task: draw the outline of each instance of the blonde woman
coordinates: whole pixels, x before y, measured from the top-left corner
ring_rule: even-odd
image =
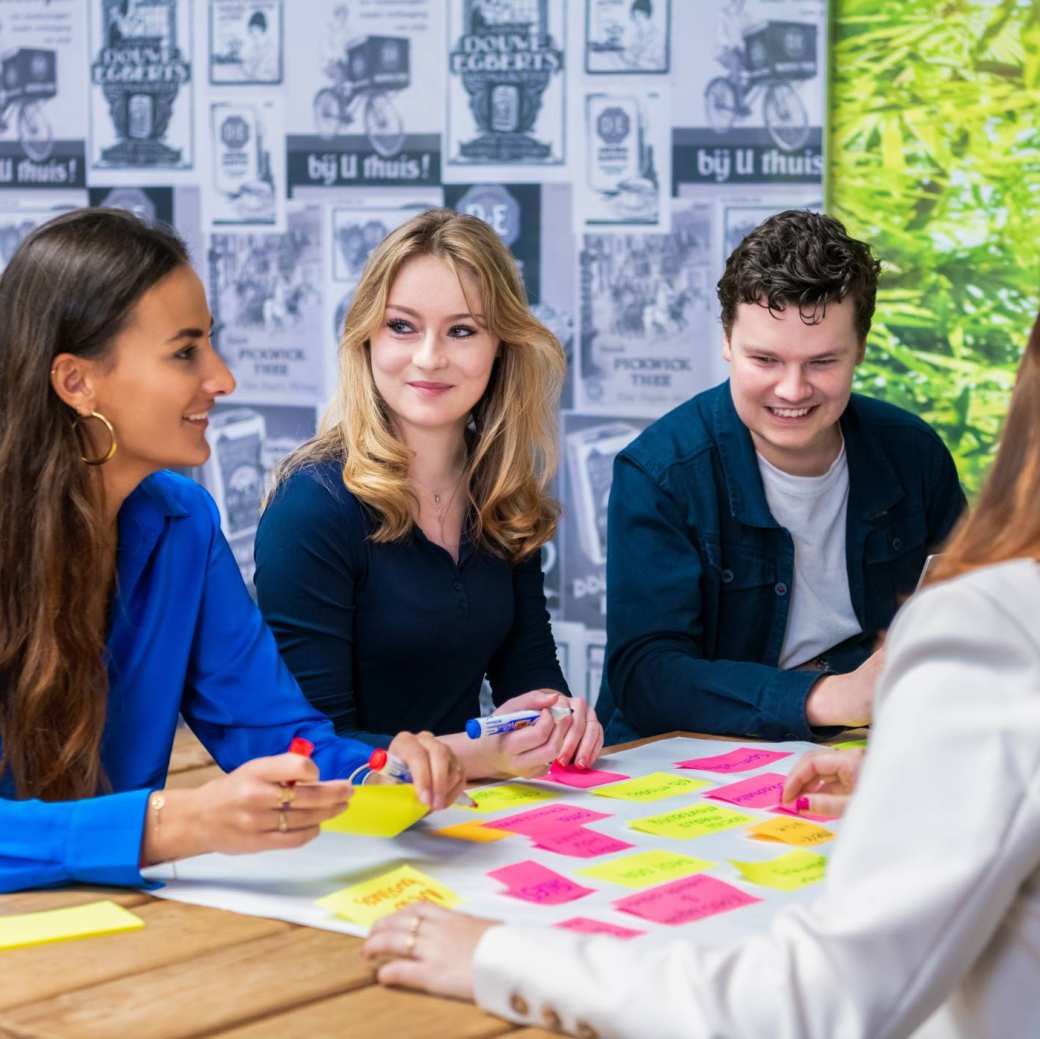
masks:
[[[407,724],[435,733],[457,753],[469,777],[541,774],[554,760],[587,768],[602,747],[602,729],[583,701],[570,698],[555,653],[543,591],[539,549],[554,533],[559,508],[544,490],[556,464],[555,410],[566,363],[558,340],[530,314],[514,260],[493,230],[481,220],[439,208],[419,215],[394,231],[373,251],[357,288],[339,347],[340,387],[320,434],[285,462],[256,536],[256,583],[259,603],[290,668],[311,702],[331,718],[337,731],[381,747]],[[472,741],[461,730],[479,712],[479,690],[486,674],[499,711],[539,710],[534,726]],[[571,713],[549,711],[559,700]]]

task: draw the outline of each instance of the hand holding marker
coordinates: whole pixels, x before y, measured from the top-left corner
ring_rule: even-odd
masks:
[[[369,766],[372,771],[400,783],[413,783],[413,778],[407,766],[399,759],[382,748],[376,748],[371,754],[369,760]],[[461,805],[465,807],[475,807],[477,803],[463,793],[456,799],[455,804]]]
[[[466,722],[465,730],[470,739],[476,739],[513,731],[533,725],[540,719],[541,712],[537,710],[524,710],[515,712],[470,719]],[[573,712],[569,706],[555,704],[547,708],[556,720],[571,716]]]

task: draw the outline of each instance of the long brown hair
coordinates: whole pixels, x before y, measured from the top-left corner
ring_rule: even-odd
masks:
[[[1038,314],[1020,363],[1008,413],[997,453],[974,508],[957,526],[929,574],[930,581],[945,579],[982,566],[1017,558],[1040,558],[1040,318]]]
[[[413,257],[433,254],[457,272],[470,272],[479,284],[481,308],[488,329],[501,344],[487,389],[473,411],[465,483],[474,519],[473,539],[513,562],[532,554],[553,535],[560,508],[545,490],[557,464],[556,409],[566,367],[564,351],[554,335],[531,314],[516,263],[496,232],[484,221],[443,208],[421,213],[390,233],[370,256],[354,295],[339,344],[339,387],[317,437],[299,449],[277,470],[276,485],[302,466],[324,459],[339,459],[345,486],[379,516],[373,539],[376,543],[401,539],[413,529],[415,498],[408,484],[410,451],[395,432],[390,415],[374,384],[369,349],[371,337],[384,320],[389,291],[401,267]]]
[[[113,538],[106,528],[101,471],[84,464],[80,456],[91,451],[78,432],[74,412],[52,391],[50,370],[60,352],[103,361],[140,297],[159,280],[189,260],[183,242],[170,231],[148,226],[127,212],[98,208],[68,212],[39,227],[25,239],[0,277],[0,742],[0,777],[9,771],[18,796],[62,800],[96,795],[106,784],[99,758],[108,691],[104,642]]]

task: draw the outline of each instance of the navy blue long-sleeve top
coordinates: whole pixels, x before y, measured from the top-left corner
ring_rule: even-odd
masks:
[[[457,564],[443,548],[429,541],[418,527],[399,542],[373,543],[374,515],[343,485],[340,463],[329,460],[293,473],[279,488],[260,521],[255,544],[255,584],[261,611],[274,633],[284,659],[311,703],[330,717],[337,733],[386,747],[393,732],[428,730],[439,735],[463,730],[466,720],[479,714],[479,692],[486,673],[496,704],[531,689],[548,688],[569,693],[557,659],[547,612],[538,552],[516,565],[474,544],[464,532]]]

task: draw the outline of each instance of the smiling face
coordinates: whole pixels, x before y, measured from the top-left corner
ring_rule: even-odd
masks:
[[[200,465],[211,453],[205,437],[207,417],[216,397],[232,392],[235,384],[232,375],[209,341],[212,319],[200,281],[188,265],[175,269],[141,296],[123,330],[115,337],[110,350],[102,360],[90,362],[87,377],[92,396],[85,401],[86,408],[104,413],[115,429],[119,451],[104,469],[106,478],[139,479],[162,468]],[[94,437],[102,454],[107,446],[107,434],[99,431]],[[99,423],[88,422],[93,435]]]
[[[413,431],[455,430],[461,438],[468,417],[487,389],[499,343],[485,325],[477,279],[465,269],[456,274],[445,261],[431,254],[413,257],[401,267],[391,287],[382,326],[371,336],[371,366],[376,388],[389,409],[401,436],[407,441]]]
[[[777,313],[755,303],[739,303],[723,355],[731,363],[730,385],[737,414],[750,431],[756,450],[774,466],[794,475],[815,475],[825,472],[840,450],[841,439],[838,421],[849,401],[855,367],[863,358],[863,345],[855,329],[853,301],[847,297],[839,303],[827,303],[825,316],[818,324],[805,324],[794,304]]]

